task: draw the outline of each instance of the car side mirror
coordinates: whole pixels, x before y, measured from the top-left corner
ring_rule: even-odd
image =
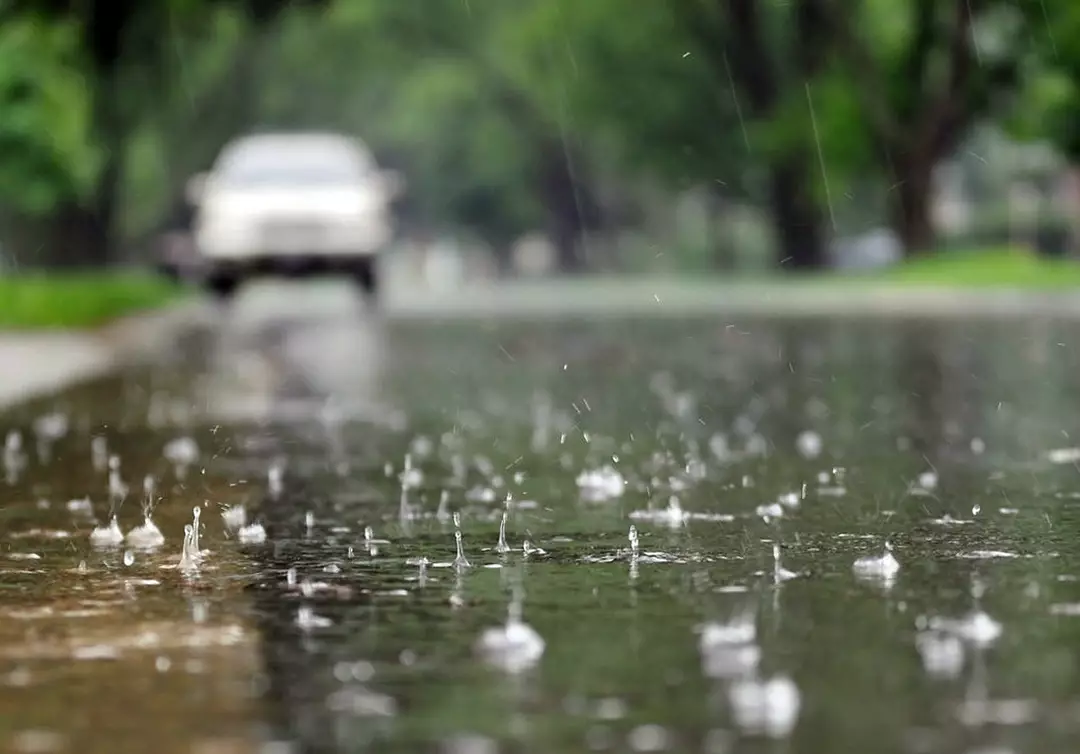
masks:
[[[193,206],[199,206],[202,202],[205,196],[209,182],[209,173],[202,172],[194,175],[188,180],[185,189],[186,201]]]
[[[402,173],[395,170],[384,170],[381,174],[381,183],[386,196],[388,200],[393,200],[399,198],[405,191],[406,183]]]

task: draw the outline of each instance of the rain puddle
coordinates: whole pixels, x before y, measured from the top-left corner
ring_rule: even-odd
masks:
[[[1071,752],[1080,730],[1080,698],[1074,681],[1080,611],[1080,441],[1065,418],[1077,413],[1075,341],[1052,325],[919,324],[648,322],[592,324],[352,323],[365,350],[320,364],[316,324],[256,331],[225,348],[207,333],[192,351],[4,416],[0,499],[0,743],[19,752],[421,751],[701,752]]]

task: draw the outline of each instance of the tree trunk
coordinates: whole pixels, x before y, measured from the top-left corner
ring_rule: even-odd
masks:
[[[557,252],[557,266],[560,273],[575,274],[582,272],[586,266],[582,242],[592,219],[593,211],[591,194],[575,174],[571,156],[563,146],[561,140],[549,140],[542,148],[539,186],[540,194],[547,217],[547,233]]]
[[[99,179],[95,194],[84,202],[72,200],[59,205],[45,222],[38,225],[40,240],[37,253],[27,253],[27,262],[36,267],[64,269],[86,269],[107,267],[116,260],[116,243],[115,222],[122,170],[122,159],[119,151],[112,151]]]
[[[932,178],[934,165],[933,161],[916,157],[903,160],[896,165],[896,177],[897,183],[894,189],[893,213],[893,228],[901,242],[906,256],[911,256],[932,250],[935,239],[931,208],[932,196]]]
[[[769,180],[769,201],[778,238],[779,265],[783,269],[819,269],[827,266],[827,256],[823,214],[808,184],[804,161],[790,158],[779,163],[771,169]]]

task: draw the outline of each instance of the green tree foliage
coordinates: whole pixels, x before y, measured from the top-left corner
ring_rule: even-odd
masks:
[[[1024,102],[1007,121],[1015,134],[1028,139],[1045,139],[1051,142],[1073,163],[1080,161],[1080,4],[1064,0],[1032,0],[1022,5],[1027,11],[1027,28],[1035,44],[1036,58],[1028,62],[1030,85],[1024,93]]]
[[[408,211],[421,226],[456,224],[476,232],[502,252],[518,234],[541,227],[548,230],[560,249],[564,267],[581,266],[579,237],[596,216],[591,163],[574,130],[551,115],[528,85],[513,75],[516,52],[511,40],[536,0],[509,3],[498,0],[452,3],[405,0],[395,3],[358,0],[336,3],[321,17],[296,26],[265,78],[269,121],[277,125],[329,125],[355,131],[409,174]]]
[[[535,154],[529,147],[529,136],[500,100],[500,69],[488,59],[485,47],[490,41],[481,1],[470,16],[460,4],[432,5],[430,14],[421,12],[425,7],[413,0],[394,5],[374,2],[337,3],[325,16],[297,19],[284,30],[276,56],[263,72],[263,121],[280,127],[336,127],[357,133],[387,159],[409,174],[408,216],[419,225],[472,227],[496,245],[506,245],[514,236],[543,222],[542,208],[527,186]]]
[[[813,222],[813,211],[780,217],[789,201],[836,202],[859,178],[873,174],[888,188],[890,220],[910,250],[926,249],[933,241],[928,208],[933,168],[957,148],[975,122],[1008,112],[1028,60],[1030,37],[1024,29],[1036,4],[997,0],[798,0],[765,4],[751,0],[677,0],[637,5],[631,14],[619,0],[553,0],[537,9],[535,21],[524,28],[523,48],[540,92],[546,75],[552,78],[551,106],[568,108],[589,126],[622,145],[629,161],[679,181],[723,181],[752,199],[771,203],[776,224]],[[783,200],[784,185],[795,193]]]
[[[38,216],[48,213],[60,202],[83,197],[92,189],[101,160],[100,152],[90,138],[90,100],[86,83],[77,65],[79,58],[78,38],[71,24],[49,24],[33,16],[0,23],[0,202],[16,211]]]
[[[181,87],[184,61],[176,57],[176,40],[204,37],[213,28],[205,21],[217,18],[216,10],[227,9],[241,16],[253,29],[272,23],[280,13],[318,5],[320,0],[107,0],[9,0],[0,7],[0,28],[28,28],[47,45],[29,58],[46,61],[45,73],[35,76],[16,74],[15,97],[42,102],[36,117],[47,118],[56,114],[45,109],[65,82],[78,75],[85,94],[71,100],[77,110],[80,102],[86,102],[87,122],[80,124],[78,112],[60,129],[79,128],[100,158],[94,171],[86,160],[68,166],[83,190],[75,192],[66,189],[64,180],[47,178],[48,171],[41,171],[42,180],[54,184],[54,221],[49,227],[54,238],[42,240],[38,261],[49,264],[100,264],[108,261],[115,249],[117,217],[130,143],[148,114],[167,103],[169,93]],[[12,44],[20,43],[17,33]]]
[[[671,189],[706,187],[720,197],[768,208],[778,232],[779,257],[810,265],[823,261],[831,212],[869,203],[864,186],[876,181],[881,206],[911,250],[932,244],[928,202],[933,167],[956,150],[974,124],[1021,110],[1016,132],[1050,138],[1073,157],[1080,155],[1080,5],[1066,0],[677,0],[628,4],[622,0],[305,0],[79,0],[10,0],[0,6],[0,150],[0,201],[26,214],[55,213],[56,227],[97,228],[100,243],[87,259],[105,260],[121,200],[137,200],[132,222],[142,228],[180,194],[186,175],[206,167],[223,140],[252,126],[329,127],[355,132],[409,176],[409,212],[427,224],[472,226],[498,247],[524,231],[543,226],[565,249],[568,267],[575,263],[575,238],[594,221],[598,172],[616,173],[620,183],[659,179]],[[1014,94],[1022,84],[1029,105],[1018,109]]]

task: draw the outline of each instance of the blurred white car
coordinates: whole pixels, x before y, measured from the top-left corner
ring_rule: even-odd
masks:
[[[356,139],[334,133],[304,132],[250,135],[226,144],[209,173],[194,176],[188,184],[188,200],[197,207],[193,233],[206,285],[216,295],[227,298],[248,278],[265,275],[295,277],[325,274],[350,275],[367,295],[375,295],[378,288],[378,256],[389,244],[393,236],[391,204],[404,188],[401,177],[394,172],[380,170],[366,147]]]

